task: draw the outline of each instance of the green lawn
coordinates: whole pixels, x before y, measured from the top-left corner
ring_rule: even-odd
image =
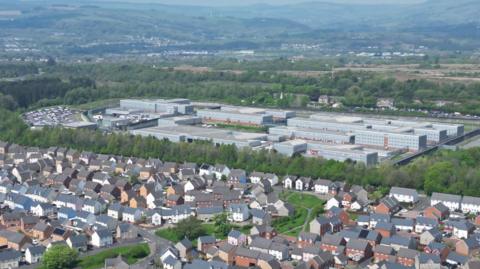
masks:
[[[291,230],[297,230],[297,233],[298,232],[302,231],[296,229],[298,228],[302,228],[304,224],[308,214],[307,209],[299,207],[300,208],[295,208],[295,212],[294,216],[290,217],[283,217],[275,219],[272,223],[272,225],[276,230],[279,234],[288,234],[287,232]]]
[[[324,201],[313,195],[309,194],[302,193],[296,192],[286,192],[286,194],[284,194],[286,198],[289,203],[296,207],[313,208],[324,205]]]
[[[160,237],[173,242],[176,243],[182,240],[184,238],[180,238],[175,232],[174,229],[170,228],[166,228],[168,229],[160,229],[155,232],[156,235]],[[216,239],[222,240],[226,238],[226,236],[220,235],[215,234],[215,228],[214,224],[210,223],[201,224],[204,231],[203,235],[211,235],[215,236]],[[243,233],[249,234],[250,230],[253,227],[250,225],[246,225],[242,227],[240,226],[233,226],[233,230],[234,229],[238,230]]]
[[[141,244],[130,246],[119,247],[108,249],[94,255],[87,256],[80,258],[78,263],[78,267],[84,269],[96,269],[104,267],[105,259],[114,258],[120,255],[126,260],[128,264],[132,264],[136,263],[139,259],[143,258],[149,255],[150,251],[149,247],[147,243],[141,243]]]
[[[176,243],[183,239],[179,237],[176,233],[173,228],[168,228],[166,229],[160,229],[155,232],[156,235],[167,240],[171,241],[175,243]]]
[[[283,234],[291,236],[296,236],[303,230],[303,226],[307,221],[307,230],[308,228],[308,223],[315,218],[320,214],[323,213],[324,201],[315,196],[314,195],[296,192],[288,192],[283,192],[280,196],[281,199],[291,204],[295,209],[295,215],[292,217],[285,217],[277,219],[273,221],[272,226],[276,229],[279,234]],[[308,216],[308,209],[312,210],[310,216]]]

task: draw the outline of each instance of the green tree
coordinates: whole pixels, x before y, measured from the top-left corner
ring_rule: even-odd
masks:
[[[175,232],[178,238],[182,239],[186,237],[190,240],[194,240],[200,236],[205,235],[205,230],[202,225],[202,221],[197,219],[193,216],[186,219],[180,221],[174,229]]]
[[[213,220],[215,227],[215,235],[219,236],[220,237],[228,235],[232,228],[232,226],[229,220],[228,219],[228,214],[226,213],[221,213],[223,214],[219,214],[214,217]]]
[[[42,269],[63,269],[74,268],[78,255],[76,251],[65,245],[54,245],[44,253],[42,260]]]

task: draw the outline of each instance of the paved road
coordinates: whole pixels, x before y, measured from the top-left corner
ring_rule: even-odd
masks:
[[[160,251],[165,247],[172,244],[171,242],[165,239],[159,237],[154,234],[156,229],[152,229],[140,228],[138,233],[148,242],[150,249],[150,255],[130,267],[133,269],[151,269],[156,268],[156,265],[152,265],[150,264],[152,260],[156,260],[160,255]]]

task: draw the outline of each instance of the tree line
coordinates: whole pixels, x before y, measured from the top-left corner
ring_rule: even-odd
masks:
[[[238,105],[244,105],[288,108],[303,107],[310,101],[316,101],[320,95],[336,96],[347,107],[374,107],[377,99],[383,97],[394,98],[398,107],[437,110],[435,100],[453,101],[440,109],[446,112],[461,112],[467,114],[480,114],[480,83],[433,82],[428,80],[418,79],[400,81],[390,77],[370,72],[361,72],[345,71],[332,73],[328,72],[314,77],[302,77],[274,71],[260,71],[253,69],[246,69],[239,72],[228,72],[216,70],[205,72],[192,72],[132,63],[133,64],[90,64],[74,65],[62,64],[41,66],[48,76],[11,82],[0,82],[0,104],[9,109],[35,107],[49,105],[68,104],[73,105],[82,104],[103,99],[137,97],[146,97],[185,98],[223,102]],[[247,67],[253,63],[245,63]]]

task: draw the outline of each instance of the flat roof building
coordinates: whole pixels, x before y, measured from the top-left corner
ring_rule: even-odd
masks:
[[[248,114],[231,111],[206,110],[205,110],[197,110],[197,116],[203,118],[201,119],[207,122],[212,122],[234,124],[260,126],[271,124],[273,123],[273,116],[264,114]]]
[[[320,141],[324,143],[333,144],[354,144],[355,140],[354,135],[350,133],[338,132],[323,130],[318,130],[305,128],[295,127],[280,126],[276,127],[269,128],[269,133],[276,135],[281,135],[289,137],[292,139],[304,139],[309,140]]]
[[[307,142],[307,156],[317,156],[321,157],[325,159],[330,159],[340,161],[352,160],[352,161],[365,163],[368,166],[376,165],[378,162],[378,152],[366,151],[361,147],[357,146],[338,146],[326,145],[321,143],[315,142]]]
[[[417,151],[425,149],[427,146],[427,135],[419,135],[406,133],[402,133],[384,132],[373,130],[357,130],[354,132],[355,136],[355,143],[360,145],[364,145],[381,147],[387,149],[406,149],[410,151]]]
[[[293,154],[305,153],[307,149],[307,144],[305,141],[301,140],[290,140],[284,142],[276,143],[273,145],[274,151],[275,149],[278,153],[289,156],[295,155]]]
[[[225,144],[230,145],[234,145],[240,148],[243,147],[254,147],[261,146],[263,141],[267,141],[267,134],[255,133],[239,132],[215,128],[207,128],[188,126],[161,126],[130,131],[133,135],[152,136],[158,139],[166,139],[175,142],[192,142],[196,140],[203,140],[212,141],[212,143],[220,145]]]
[[[147,112],[156,113],[182,114],[189,114],[193,113],[193,107],[188,99],[171,99],[167,100],[161,99],[152,100],[144,99],[121,99],[120,102],[120,108],[123,109],[139,110]]]

